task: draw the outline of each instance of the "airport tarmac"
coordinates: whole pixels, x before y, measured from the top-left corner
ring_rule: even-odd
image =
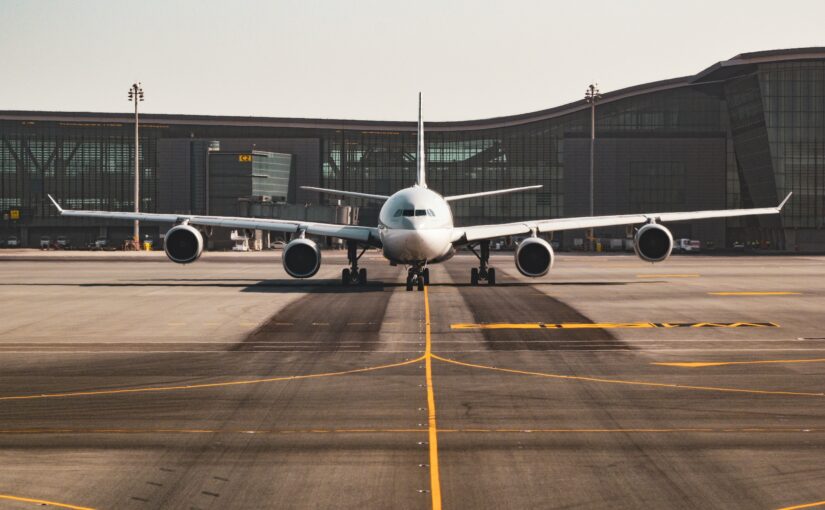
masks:
[[[391,267],[374,251],[361,260],[369,272],[369,286],[344,288],[338,282],[344,253],[325,253],[320,275],[304,282],[287,277],[276,254],[207,254],[197,263],[179,267],[160,254],[2,253],[0,262],[0,508],[23,509],[36,507],[113,509],[368,508],[450,509],[551,508],[718,508],[765,509],[825,507],[825,257],[677,256],[654,266],[630,256],[559,255],[550,276],[528,280],[517,273],[510,254],[493,255],[499,286],[469,286],[469,274],[476,258],[465,254],[433,268],[426,292],[405,292],[403,268]]]

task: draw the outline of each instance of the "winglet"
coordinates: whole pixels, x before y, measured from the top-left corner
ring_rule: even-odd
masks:
[[[55,199],[49,194],[47,194],[48,197],[52,203],[57,209],[60,214],[62,215],[63,211],[64,211]]]
[[[789,192],[785,199],[778,205],[777,210],[780,211],[781,211],[785,204],[786,204],[793,194],[793,192]]]

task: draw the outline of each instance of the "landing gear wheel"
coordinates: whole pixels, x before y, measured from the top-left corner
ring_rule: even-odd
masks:
[[[494,268],[489,268],[487,274],[487,279],[488,285],[495,285],[496,283],[496,273]]]
[[[406,290],[408,291],[412,291],[413,289],[413,276],[412,272],[409,272],[407,276],[406,285]]]
[[[417,287],[419,291],[423,291],[424,290],[425,282],[423,278],[419,275],[417,279]]]
[[[471,271],[471,285],[473,286],[477,286],[479,282],[479,272],[477,268],[472,268]]]
[[[365,268],[361,268],[358,274],[358,280],[359,285],[366,285],[367,283],[367,271]]]
[[[424,281],[425,284],[428,285],[430,284],[429,277],[429,270],[430,269],[426,268],[422,271],[422,274]]]
[[[342,285],[346,286],[350,284],[351,278],[351,274],[350,269],[346,268],[342,270]]]

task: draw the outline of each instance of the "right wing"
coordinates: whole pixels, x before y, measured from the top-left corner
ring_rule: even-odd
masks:
[[[357,192],[345,191],[322,188],[307,186],[301,186],[301,189],[319,192],[323,193],[369,199],[378,200],[382,201],[386,200],[390,197],[385,195],[370,194]]]
[[[454,244],[459,244],[482,240],[515,235],[528,234],[535,230],[540,233],[569,230],[614,226],[641,224],[651,221],[666,222],[770,214],[779,214],[793,193],[789,193],[787,197],[776,207],[741,209],[713,210],[686,212],[650,213],[622,215],[566,218],[539,220],[534,220],[504,224],[471,226],[455,228],[452,240]]]
[[[303,231],[309,234],[326,236],[362,242],[377,246],[381,244],[377,228],[352,225],[343,225],[292,220],[215,216],[165,214],[79,210],[67,210],[62,208],[51,195],[47,195],[62,216],[151,222],[158,223],[180,223],[187,222],[191,225],[234,228],[243,229],[256,229],[292,233]]]

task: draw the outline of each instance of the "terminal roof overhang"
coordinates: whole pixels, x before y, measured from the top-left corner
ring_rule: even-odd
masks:
[[[804,48],[773,50],[739,54],[728,60],[717,63],[694,75],[665,80],[634,86],[602,94],[601,104],[662,91],[723,81],[753,72],[758,64],[790,61],[825,60],[825,47]],[[173,125],[316,129],[327,130],[396,131],[416,132],[418,125],[414,122],[289,118],[217,116],[162,114],[142,114],[143,122]],[[438,122],[426,122],[427,131],[463,131],[482,130],[523,125],[559,117],[587,109],[589,106],[583,99],[557,107],[529,113],[477,120]],[[131,114],[121,113],[4,111],[0,111],[0,120],[94,123],[121,123],[128,124],[134,122]]]

